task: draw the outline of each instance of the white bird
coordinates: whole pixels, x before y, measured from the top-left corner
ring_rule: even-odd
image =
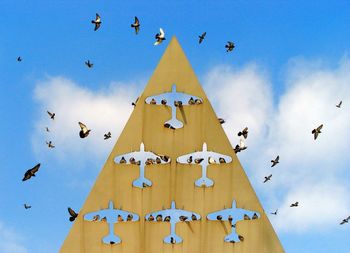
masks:
[[[164,39],[165,40],[166,40],[165,35],[165,33],[162,28],[160,28],[160,32],[155,35],[156,41],[154,44],[154,45],[158,45],[162,43]]]

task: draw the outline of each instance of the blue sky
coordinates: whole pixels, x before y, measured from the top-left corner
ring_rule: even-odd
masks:
[[[130,104],[142,91],[172,36],[177,36],[218,115],[222,115],[229,121],[224,127],[233,145],[237,142],[236,132],[246,125],[250,127],[249,149],[239,157],[266,211],[277,208],[287,212],[282,208],[292,197],[299,196],[295,185],[300,183],[300,188],[308,190],[310,201],[318,208],[303,210],[294,215],[286,214],[286,224],[295,224],[296,228],[287,227],[274,217],[270,217],[286,252],[350,252],[350,246],[346,239],[350,234],[349,225],[339,227],[339,221],[350,214],[348,169],[350,162],[347,156],[350,122],[346,98],[350,100],[350,60],[348,56],[350,33],[350,2],[338,1],[331,4],[326,1],[270,1],[266,4],[262,1],[154,1],[126,3],[117,1],[1,1],[0,32],[0,140],[0,157],[2,164],[0,183],[0,248],[3,252],[16,253],[57,252],[71,227],[67,217],[67,205],[79,210],[111,149],[132,110]],[[76,126],[50,122],[45,110],[56,111],[75,122],[78,116],[96,122],[94,128],[102,133],[109,130],[105,125],[114,127],[112,142],[100,142],[92,138],[84,147],[76,138]],[[277,153],[286,152],[286,146],[294,148],[297,156],[310,149],[314,151],[298,164],[291,157],[281,156],[281,166],[285,171],[267,186],[261,184],[261,179],[269,173],[269,159]],[[91,100],[112,115],[119,115],[120,119],[107,120],[92,113],[87,116],[81,106]],[[38,177],[25,183],[20,182],[24,171],[40,161],[43,165]],[[325,120],[325,132],[317,146],[309,142],[309,131]],[[165,30],[167,40],[157,48],[152,45],[160,26]],[[90,22],[98,11],[102,18],[102,27],[95,33]],[[136,14],[142,23],[140,33],[136,36],[130,26]],[[57,150],[48,150],[45,145],[46,138],[53,138],[57,146]],[[237,44],[232,53],[227,54],[224,46],[229,39]],[[42,130],[46,125],[63,134],[49,136]],[[232,98],[225,94],[236,94],[241,106],[232,107]],[[292,132],[303,128],[304,123],[307,141]],[[206,30],[207,34],[204,44],[198,45],[197,36]],[[343,111],[337,111],[333,105],[343,99]],[[84,63],[89,58],[95,66],[89,70]],[[334,209],[325,209],[323,201],[330,201]],[[262,148],[268,145],[266,152],[253,161]],[[22,209],[24,201],[34,206],[29,210]],[[102,147],[97,151],[92,148],[96,143]],[[221,85],[223,89],[214,89],[213,85]],[[18,56],[23,58],[22,62],[15,61]]]

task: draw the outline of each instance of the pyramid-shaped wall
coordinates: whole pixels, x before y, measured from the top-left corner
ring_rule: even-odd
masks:
[[[207,253],[219,252],[252,253],[279,253],[284,251],[230,143],[176,38],[173,38],[145,89],[141,95],[131,116],[106,162],[59,253],[152,253],[156,252]],[[186,94],[194,99],[172,106],[177,96],[185,96]],[[172,124],[177,122],[183,125],[174,129]],[[200,152],[205,148],[212,153]]]

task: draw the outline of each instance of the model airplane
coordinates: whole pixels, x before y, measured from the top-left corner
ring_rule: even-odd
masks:
[[[137,221],[139,220],[139,216],[137,214],[121,210],[122,209],[114,209],[113,201],[109,201],[109,208],[107,209],[103,209],[99,211],[89,213],[84,215],[84,220],[98,222],[102,221],[106,221],[108,223],[109,227],[109,234],[102,239],[103,243],[108,244],[117,244],[121,242],[121,238],[114,233],[114,223],[132,221]]]
[[[128,164],[132,164],[139,165],[140,173],[140,177],[133,181],[133,186],[140,188],[143,188],[148,186],[152,186],[152,182],[148,179],[145,176],[145,165],[150,164],[149,160],[150,161],[157,163],[165,164],[170,162],[170,158],[166,156],[158,155],[154,153],[149,151],[145,151],[143,142],[140,145],[140,151],[136,151],[125,154],[120,155],[114,158],[115,163],[119,164],[123,163]],[[159,162],[154,162],[157,161]]]
[[[201,98],[191,95],[176,91],[176,86],[175,83],[172,87],[172,91],[154,96],[147,97],[145,101],[148,104],[168,106],[170,106],[172,111],[172,118],[163,124],[166,126],[171,126],[167,128],[175,129],[182,128],[184,123],[177,119],[177,112],[176,107],[180,107],[179,108],[183,113],[182,109],[183,110],[182,106],[187,105],[192,105],[201,104],[204,102]]]
[[[229,163],[233,159],[229,156],[214,152],[210,151],[207,151],[207,144],[203,142],[203,146],[202,151],[198,151],[181,156],[177,158],[177,162],[179,163],[186,164],[200,164],[202,167],[202,177],[195,181],[195,185],[198,187],[202,187],[203,186],[208,187],[213,186],[214,182],[210,179],[207,176],[207,166],[211,164]],[[198,163],[201,159],[203,159],[202,161]]]
[[[259,213],[257,212],[239,208],[236,208],[236,202],[234,199],[232,202],[232,208],[225,209],[215,212],[211,213],[207,215],[207,219],[210,220],[229,221],[232,228],[231,233],[226,236],[224,240],[225,242],[229,242],[233,243],[242,241],[243,237],[237,234],[236,229],[236,223],[243,220],[248,220],[253,219],[253,220],[261,217]]]
[[[188,222],[198,220],[202,217],[200,215],[193,212],[191,212],[179,209],[176,209],[175,205],[175,201],[172,201],[171,207],[172,208],[154,212],[146,215],[145,218],[146,221],[153,221],[158,222],[156,221],[169,222],[170,224],[170,233],[169,235],[165,237],[163,241],[168,244],[178,244],[182,242],[183,241],[181,237],[177,235],[175,231],[176,223],[185,221]],[[153,217],[157,217],[154,220]]]

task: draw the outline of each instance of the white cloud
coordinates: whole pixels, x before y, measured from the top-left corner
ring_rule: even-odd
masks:
[[[332,69],[321,64],[298,59],[294,59],[289,67],[285,82],[287,84],[285,93],[279,97],[278,105],[273,105],[271,86],[267,77],[256,65],[248,65],[242,69],[236,70],[221,66],[211,71],[205,79],[206,90],[219,116],[226,117],[228,122],[224,127],[233,145],[237,143],[237,132],[245,126],[249,127],[248,149],[239,155],[242,165],[247,171],[254,186],[262,200],[267,213],[277,208],[281,210],[279,218],[272,220],[277,228],[282,231],[302,231],[326,229],[333,224],[337,225],[342,216],[346,217],[346,212],[350,212],[349,188],[346,183],[345,172],[350,163],[350,159],[347,154],[350,147],[350,116],[348,112],[350,97],[350,60],[345,58],[340,63],[337,68]],[[321,124],[325,124],[318,139],[314,142],[311,130]],[[280,163],[272,169],[270,160],[276,157],[280,154]],[[298,200],[302,206],[294,210],[290,210],[289,204]],[[272,173],[272,180],[266,184],[262,183],[264,177]],[[343,99],[343,108],[339,109],[334,106]]]
[[[32,141],[35,152],[39,157],[43,159],[47,156],[54,157],[60,161],[74,157],[75,162],[84,162],[84,160],[105,159],[125,125],[127,120],[133,109],[131,105],[132,100],[137,98],[135,85],[125,83],[111,83],[109,87],[97,91],[93,91],[78,85],[72,81],[63,77],[52,77],[41,82],[36,86],[34,95],[40,106],[33,136]],[[79,137],[79,121],[83,122],[91,129],[91,133],[87,138],[83,139]],[[45,140],[52,140],[54,145],[56,146],[54,150],[49,150],[45,144]],[[55,119],[51,120],[46,112],[48,110],[56,113]],[[112,138],[104,141],[103,137],[109,130],[112,134]],[[50,132],[45,131],[46,126],[50,128]]]
[[[23,238],[18,234],[11,229],[8,228],[4,226],[4,224],[0,222],[0,252],[13,253],[26,253],[28,252],[26,248],[22,244]]]

